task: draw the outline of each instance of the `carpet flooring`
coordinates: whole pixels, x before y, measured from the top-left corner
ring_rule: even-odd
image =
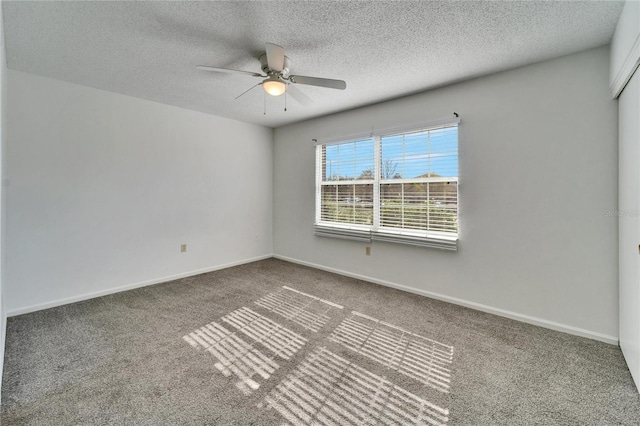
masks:
[[[640,398],[618,347],[561,333],[353,279],[273,259],[258,262],[10,318],[8,322],[2,396],[1,425],[495,425],[640,425]]]

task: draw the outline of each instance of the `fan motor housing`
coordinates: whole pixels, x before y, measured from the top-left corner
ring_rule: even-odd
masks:
[[[266,53],[260,57],[261,68],[264,73],[268,75],[270,75],[274,73],[269,67],[268,65]],[[289,74],[290,68],[290,59],[286,56],[284,56],[284,63],[282,72],[280,74],[284,77],[286,78]]]

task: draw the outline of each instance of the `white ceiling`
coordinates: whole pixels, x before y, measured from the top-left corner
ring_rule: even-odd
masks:
[[[520,1],[516,2],[409,2],[405,1],[283,2],[25,2],[3,1],[7,64],[9,68],[252,123],[273,127],[385,100],[470,78],[552,58],[606,44],[610,42],[623,2]],[[346,80],[347,88],[343,91],[298,85],[315,103],[304,108],[289,97],[285,113],[283,97],[267,97],[267,115],[263,115],[265,93],[258,87],[239,99],[234,98],[261,80],[249,76],[208,73],[194,69],[198,64],[260,72],[259,56],[264,52],[265,41],[283,46],[292,62],[290,73]]]

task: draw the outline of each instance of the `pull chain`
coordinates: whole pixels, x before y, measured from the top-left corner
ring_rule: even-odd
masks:
[[[284,96],[285,104],[284,110],[286,113],[287,109],[287,95],[286,84],[285,87],[285,94],[284,92],[285,98]]]
[[[266,93],[267,92],[263,91],[264,97],[264,108],[263,115],[266,115]]]

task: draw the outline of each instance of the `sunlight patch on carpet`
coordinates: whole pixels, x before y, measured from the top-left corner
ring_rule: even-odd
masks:
[[[246,307],[243,307],[234,311],[222,318],[222,321],[234,327],[244,334],[261,344],[282,358],[287,360],[294,356],[297,351],[302,348],[307,341],[307,339],[275,322],[270,319],[259,314]]]
[[[286,286],[278,291],[269,294],[256,301],[255,304],[298,324],[306,329],[316,332],[320,330],[330,319],[329,312],[335,309],[343,309],[343,306],[334,303],[294,289]]]
[[[343,321],[328,338],[332,341],[338,343],[353,351],[424,384],[446,393],[449,391],[451,377],[450,366],[453,360],[453,347],[418,335],[393,325],[354,311],[351,316]]]
[[[222,374],[228,377],[233,374],[241,380],[235,384],[244,394],[248,395],[259,388],[258,377],[267,380],[280,367],[275,360],[275,355],[288,361],[308,340],[269,319],[258,314],[248,308],[243,307],[225,316],[220,320],[238,330],[234,332],[230,331],[218,322],[212,322],[184,336],[183,339],[193,347],[198,349],[203,348],[214,356],[218,361],[214,365]],[[237,334],[239,332],[252,339],[255,343],[250,344]],[[275,354],[271,356],[265,355],[263,347]],[[255,344],[260,344],[263,348],[258,348]]]
[[[383,377],[378,376],[322,347],[317,347],[300,365],[270,392],[258,406],[276,410],[290,425],[334,425],[349,426],[377,424],[396,425],[425,425],[442,426],[448,422],[449,411],[417,396],[395,385]]]

